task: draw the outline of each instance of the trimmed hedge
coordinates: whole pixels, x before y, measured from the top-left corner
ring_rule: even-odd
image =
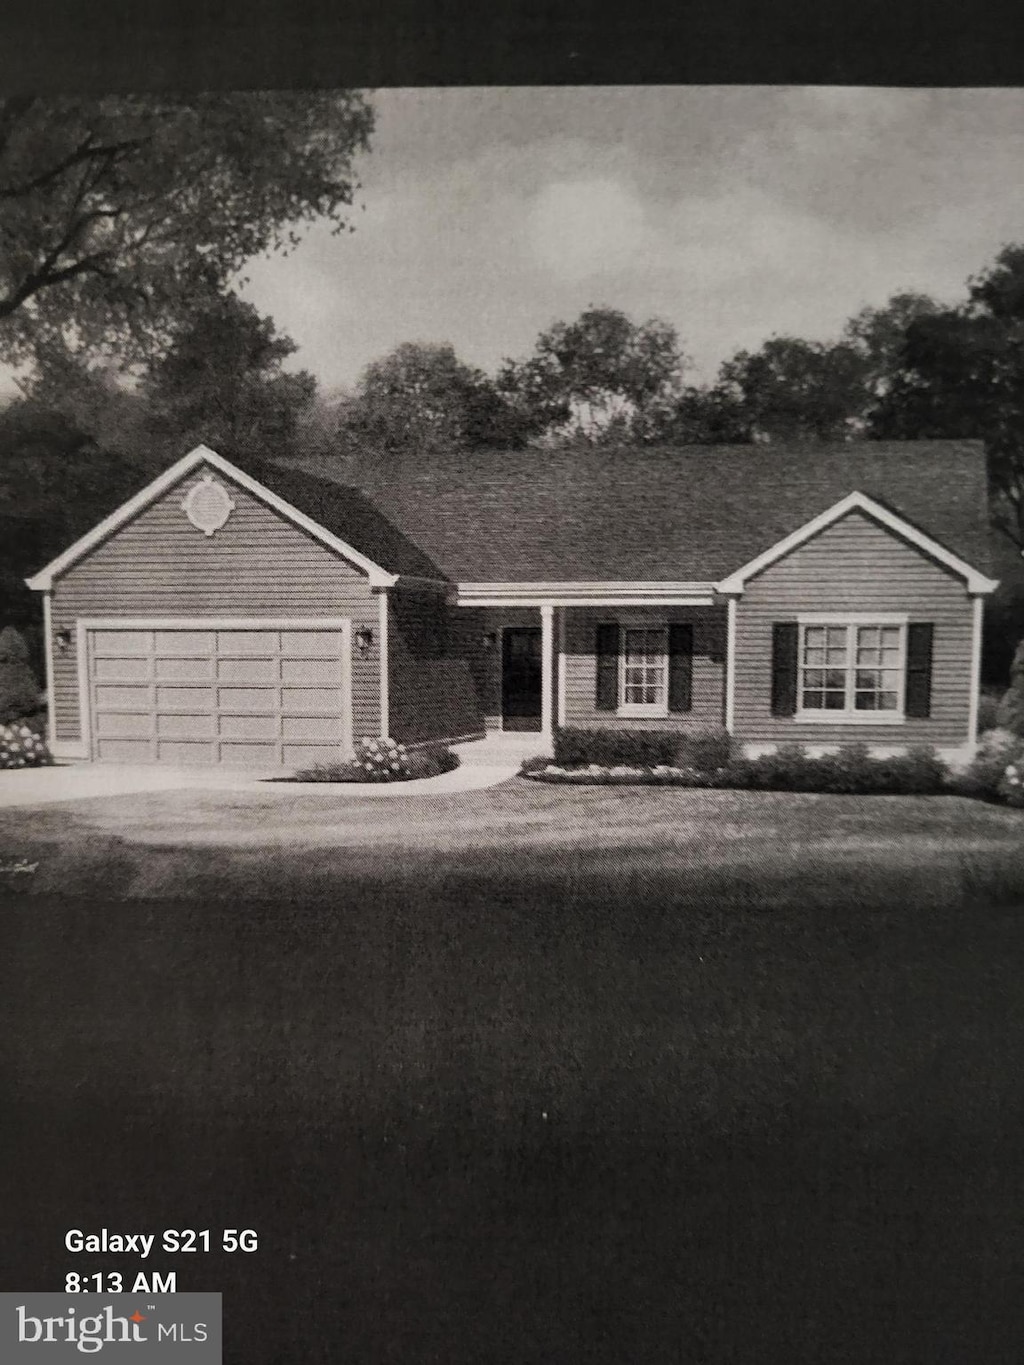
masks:
[[[865,744],[844,745],[835,753],[812,757],[800,745],[792,744],[756,758],[736,758],[712,770],[681,764],[591,764],[569,765],[532,763],[523,767],[523,775],[542,781],[602,785],[629,784],[847,794],[937,794],[948,790],[949,771],[930,746],[916,746],[903,755],[873,758]]]
[[[559,766],[573,768],[595,764],[605,767],[627,766],[641,768],[668,767],[691,768],[701,772],[712,772],[726,765],[732,756],[731,737],[722,728],[688,731],[561,727],[554,733],[554,762]]]
[[[782,745],[776,752],[749,759],[738,759],[727,768],[728,785],[746,788],[846,794],[936,794],[946,789],[950,772],[931,746],[913,746],[906,754],[875,758],[863,742],[841,746],[835,753],[812,757],[799,745]]]

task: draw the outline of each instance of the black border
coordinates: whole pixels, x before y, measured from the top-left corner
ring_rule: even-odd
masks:
[[[661,6],[576,0],[251,0],[55,0],[37,4],[10,0],[0,19],[0,90],[45,92],[359,86],[635,84],[805,84],[983,86],[1024,84],[1024,9],[1017,0],[843,0],[698,0]]]

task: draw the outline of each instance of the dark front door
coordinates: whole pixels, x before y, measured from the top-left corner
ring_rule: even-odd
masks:
[[[541,731],[541,628],[506,628],[503,633],[502,682],[502,705],[503,729],[507,731]]]

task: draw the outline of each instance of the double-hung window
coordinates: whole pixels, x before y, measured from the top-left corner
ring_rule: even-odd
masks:
[[[797,719],[833,721],[838,719],[889,723],[903,720],[906,665],[906,618],[886,615],[849,617],[804,616],[800,618]]]
[[[619,712],[628,715],[666,715],[668,708],[668,648],[667,627],[623,626],[621,630],[620,649]]]

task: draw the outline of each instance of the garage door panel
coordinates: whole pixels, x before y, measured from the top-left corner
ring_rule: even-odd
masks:
[[[148,712],[134,713],[100,712],[97,717],[97,732],[99,736],[106,738],[150,737],[153,733],[154,727],[152,715]]]
[[[162,739],[197,739],[201,738],[212,739],[216,737],[215,718],[211,712],[200,714],[158,714],[156,721],[156,733]]]
[[[151,762],[153,758],[153,747],[149,740],[101,738],[97,741],[97,754],[100,759],[122,762]]]
[[[258,766],[303,766],[339,759],[345,734],[342,646],[346,634],[338,630],[223,629],[162,628],[89,631],[88,643],[89,687],[94,756],[111,761],[210,765],[218,763]]]
[[[217,762],[217,750],[215,745],[208,742],[171,740],[158,742],[158,760],[184,764],[208,765]]]
[[[169,654],[203,656],[210,656],[215,649],[216,639],[215,631],[157,630],[155,634],[155,649],[158,654]]]
[[[249,654],[264,655],[275,654],[279,647],[279,631],[253,631],[233,630],[217,632],[217,650],[220,655]]]
[[[112,656],[96,658],[95,663],[94,675],[98,681],[130,682],[135,681],[148,681],[150,674],[150,660],[146,657],[120,657]]]
[[[343,649],[343,638],[340,631],[282,631],[281,636],[281,654],[299,657],[330,658],[336,661],[341,657]]]
[[[337,689],[309,688],[282,688],[282,709],[286,712],[318,712],[328,715],[340,714],[341,704],[341,692]]]
[[[243,740],[278,739],[280,720],[277,715],[243,715],[220,715],[219,720],[219,734],[222,739]]]
[[[318,742],[327,742],[340,743],[342,739],[342,726],[340,717],[298,716],[285,715],[282,719],[282,737],[286,740],[310,740]]]
[[[278,658],[220,658],[217,664],[218,681],[248,685],[273,684],[278,682],[279,666]]]
[[[213,678],[213,657],[201,658],[175,657],[165,658],[158,657],[155,662],[155,675],[157,680],[163,682],[211,682]]]
[[[300,659],[281,658],[281,679],[284,684],[296,686],[336,686],[339,680],[339,665],[336,660]]]
[[[218,691],[218,706],[222,709],[238,712],[275,713],[278,708],[278,694],[276,688],[234,687],[220,687]]]
[[[134,686],[104,685],[96,686],[96,708],[134,710],[139,709],[150,710],[152,706],[152,689],[147,685]]]
[[[214,690],[210,688],[192,687],[158,686],[156,690],[156,705],[159,710],[186,710],[190,712],[197,712],[212,709],[214,702]]]
[[[106,631],[100,630],[92,633],[92,642],[94,655],[148,654],[152,652],[153,642],[152,632],[145,631],[125,630]]]

